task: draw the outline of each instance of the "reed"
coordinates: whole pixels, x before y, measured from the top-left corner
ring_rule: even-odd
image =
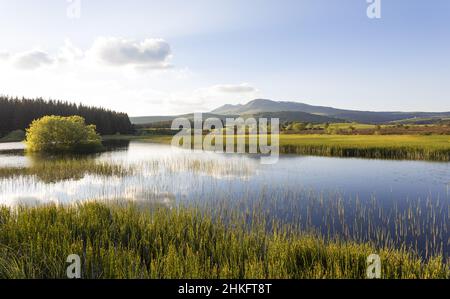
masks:
[[[450,161],[450,137],[437,135],[433,136],[391,135],[387,136],[367,135],[287,135],[281,135],[280,140],[280,152],[307,155],[372,158],[381,159],[429,160],[432,161]]]
[[[71,254],[78,254],[82,260],[82,278],[294,278],[365,278],[367,257],[374,252],[381,256],[383,278],[450,278],[450,272],[442,257],[436,256],[426,261],[405,250],[386,247],[378,250],[369,244],[358,244],[353,242],[327,241],[314,235],[302,233],[285,224],[273,224],[272,230],[267,230],[264,214],[255,211],[251,215],[237,212],[224,218],[224,214],[194,207],[182,207],[170,209],[159,206],[144,207],[131,204],[111,205],[97,202],[73,206],[49,206],[34,208],[0,208],[0,278],[66,278],[66,257]]]
[[[131,174],[133,170],[132,167],[117,165],[105,162],[99,162],[92,159],[70,158],[61,159],[35,159],[29,167],[8,167],[0,168],[0,178],[12,178],[22,176],[35,176],[40,180],[47,183],[73,179],[80,179],[89,174],[107,176],[123,176]]]

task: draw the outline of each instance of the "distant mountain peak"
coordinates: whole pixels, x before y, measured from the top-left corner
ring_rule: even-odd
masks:
[[[217,109],[230,108],[241,107],[244,105],[240,104],[235,105],[231,104],[226,104],[222,106],[216,109],[217,111]]]
[[[293,102],[287,102],[275,101],[268,99],[255,99],[245,104],[231,105],[227,104],[212,111],[212,113],[223,114],[252,114],[264,112],[271,112],[294,111],[298,111],[310,113],[315,113],[310,111],[312,106],[303,103]]]
[[[277,102],[272,100],[266,99],[255,99],[251,101],[246,104],[247,105],[261,104],[266,103],[279,103]]]

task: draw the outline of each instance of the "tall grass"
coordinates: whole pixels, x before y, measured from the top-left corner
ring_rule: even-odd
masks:
[[[115,165],[104,162],[98,162],[92,159],[70,158],[63,159],[58,159],[54,160],[50,159],[40,159],[33,161],[31,167],[8,167],[0,168],[0,178],[9,178],[21,176],[35,176],[40,180],[47,183],[73,179],[80,179],[89,174],[95,174],[105,176],[124,176],[132,173],[132,167],[128,167],[121,165]]]
[[[308,155],[347,157],[355,157],[385,159],[427,160],[434,161],[450,161],[450,136],[420,136],[398,135],[381,136],[371,135],[352,135],[348,136],[340,135],[280,135],[280,152]]]
[[[382,257],[382,278],[450,278],[450,270],[440,256],[424,261],[408,251],[385,248],[377,250],[370,245],[336,241],[326,242],[320,238],[310,235],[305,235],[284,224],[275,225],[272,230],[267,231],[265,218],[259,213],[235,215],[228,219],[211,215],[211,211],[190,207],[171,209],[156,207],[143,209],[133,205],[112,206],[100,203],[91,203],[83,205],[62,207],[52,206],[33,208],[0,208],[0,278],[66,278],[66,257],[71,254],[78,254],[82,260],[82,278],[365,278],[366,260],[371,253],[377,253]]]
[[[255,213],[265,218],[267,228],[272,230],[272,223],[287,225],[297,231],[319,235],[326,240],[333,240],[337,239],[348,242],[369,243],[378,248],[397,248],[416,253],[426,260],[435,256],[443,256],[446,261],[450,261],[450,227],[448,226],[450,214],[450,203],[447,198],[401,199],[392,198],[388,202],[372,197],[368,199],[362,199],[358,197],[345,197],[338,193],[332,192],[323,192],[319,193],[310,191],[294,192],[284,192],[282,196],[277,192],[263,191],[257,199],[245,198],[234,200],[224,200],[205,204],[208,209],[219,215],[228,211],[243,211],[251,215]]]

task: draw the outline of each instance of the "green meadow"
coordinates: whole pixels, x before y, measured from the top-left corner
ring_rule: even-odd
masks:
[[[446,135],[432,135],[428,136],[424,135],[292,135],[280,135],[281,152],[313,155],[347,157],[377,158],[386,159],[434,160],[435,161],[450,161],[450,136]]]

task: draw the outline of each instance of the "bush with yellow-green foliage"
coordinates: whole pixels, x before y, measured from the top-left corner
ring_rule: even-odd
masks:
[[[51,115],[53,116],[45,116],[37,120],[34,120],[30,126],[26,131],[26,142],[27,150],[31,152],[50,152],[54,153],[63,152],[88,152],[97,151],[102,148],[101,137],[97,134],[95,125],[87,125],[84,118],[80,116],[73,116],[65,117]]]

